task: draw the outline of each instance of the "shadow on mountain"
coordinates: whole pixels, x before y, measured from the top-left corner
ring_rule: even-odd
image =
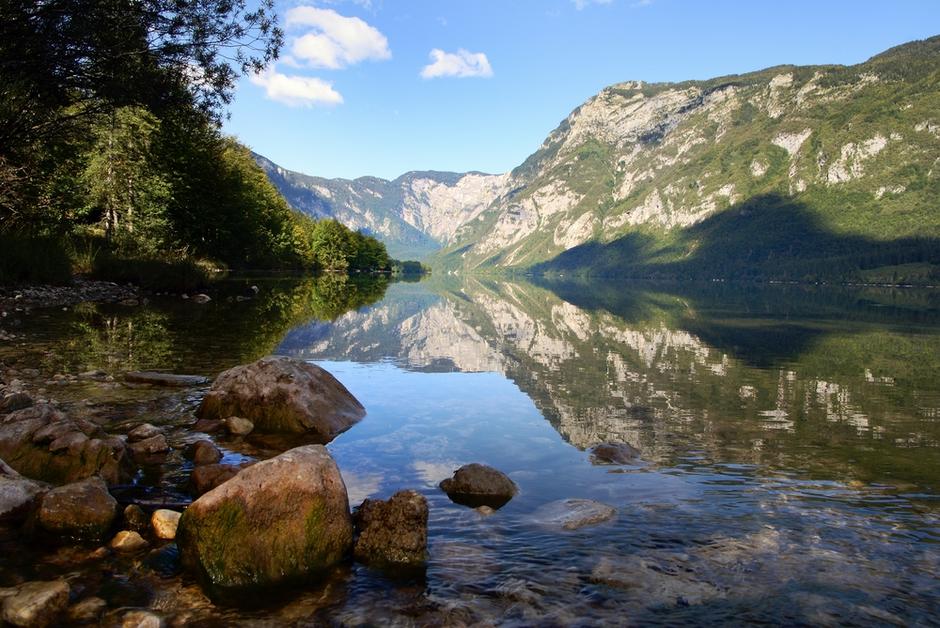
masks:
[[[663,319],[670,327],[684,330],[753,366],[764,367],[797,359],[833,330],[843,334],[877,327],[908,330],[919,328],[934,334],[940,324],[940,293],[933,290],[915,290],[879,287],[855,287],[698,281],[616,281],[608,279],[539,277],[534,282],[575,306],[589,311],[604,310],[621,319],[628,325],[640,325],[652,319]]]
[[[688,228],[662,238],[639,232],[631,233],[609,243],[590,242],[571,249],[532,269],[536,274],[556,274],[569,273],[586,276],[659,279],[715,279],[803,281],[862,281],[876,269],[885,269],[877,277],[878,282],[940,283],[940,242],[937,238],[913,237],[883,241],[861,236],[838,234],[828,230],[806,204],[784,195],[768,194],[751,198]]]

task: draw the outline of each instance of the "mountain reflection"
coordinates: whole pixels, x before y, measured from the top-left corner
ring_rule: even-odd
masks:
[[[605,441],[629,442],[641,449],[645,461],[664,465],[714,463],[758,464],[768,469],[811,472],[814,476],[936,488],[940,483],[940,381],[940,311],[931,293],[802,289],[797,287],[657,286],[651,288],[569,283],[538,286],[529,283],[468,280],[461,283],[436,280],[431,283],[391,285],[381,303],[341,315],[335,321],[301,325],[288,333],[277,351],[308,359],[371,362],[392,359],[407,369],[423,371],[499,372],[516,383],[568,443],[583,449]]]

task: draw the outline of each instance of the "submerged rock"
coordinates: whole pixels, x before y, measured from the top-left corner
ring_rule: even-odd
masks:
[[[396,567],[413,568],[422,566],[427,561],[427,538],[428,504],[424,496],[412,490],[398,491],[387,501],[371,499],[366,499],[353,515],[358,534],[354,549],[355,558],[363,563],[379,567]]]
[[[147,371],[135,371],[125,373],[124,378],[126,382],[148,384],[157,386],[174,387],[192,387],[204,385],[208,383],[208,378],[202,376],[173,374]]]
[[[121,479],[128,476],[128,466],[125,456],[125,444],[120,438],[110,437],[94,424],[80,419],[72,419],[50,404],[43,403],[8,414],[0,426],[0,457],[24,476],[57,484],[62,484],[98,475],[110,483],[116,483]]]
[[[211,592],[222,593],[254,586],[265,587],[318,574],[342,559],[352,547],[352,526],[346,489],[336,464],[325,448],[319,445],[310,445],[290,450],[276,457],[250,466],[233,478],[194,501],[182,515],[177,535],[183,565],[194,573]]]
[[[102,599],[98,597],[89,597],[71,606],[68,611],[68,619],[73,624],[97,624],[99,618],[107,607],[107,603]]]
[[[56,625],[59,618],[67,607],[70,590],[68,583],[62,579],[53,581],[37,581],[25,583],[16,587],[12,593],[3,599],[2,617],[5,622],[15,626],[41,627]]]
[[[443,480],[439,485],[453,502],[475,508],[481,506],[486,506],[497,509],[503,506],[515,496],[518,491],[516,484],[505,474],[498,470],[488,466],[476,463],[472,463],[461,467],[454,473],[453,477]]]
[[[534,512],[533,517],[536,524],[571,530],[608,521],[616,515],[616,508],[591,499],[563,499],[546,504]]]
[[[637,462],[641,454],[640,451],[628,443],[601,443],[592,448],[591,453],[591,462],[594,464],[631,464]]]
[[[82,540],[99,540],[105,536],[115,518],[117,510],[117,502],[110,494],[104,481],[96,477],[53,489],[43,496],[38,513],[38,523],[46,531],[56,535]]]
[[[285,357],[267,357],[251,364],[238,366],[222,373],[213,384],[197,411],[199,419],[223,419],[234,416],[245,418],[252,422],[256,431],[269,432],[312,433],[328,441],[360,420],[365,414],[364,408],[339,381],[323,368],[302,361]]]

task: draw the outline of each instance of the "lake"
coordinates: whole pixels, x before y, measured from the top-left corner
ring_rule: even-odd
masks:
[[[172,543],[139,560],[109,564],[110,578],[84,572],[84,587],[116,606],[155,608],[172,620],[225,625],[241,622],[436,625],[495,623],[510,625],[675,624],[729,625],[738,623],[936,625],[940,594],[940,295],[934,291],[744,284],[637,284],[444,278],[388,284],[322,278],[315,280],[233,280],[217,287],[213,301],[201,306],[173,297],[154,297],[146,306],[93,305],[23,315],[21,343],[0,345],[0,359],[49,374],[155,369],[211,375],[273,352],[313,361],[331,372],[367,407],[367,417],[327,445],[343,473],[352,505],[408,487],[424,493],[430,505],[428,568],[420,578],[392,579],[358,565],[342,567],[317,586],[246,608],[212,606],[180,570]],[[120,431],[145,421],[167,427],[177,448],[198,438],[188,428],[204,388],[177,392],[66,378],[49,382],[49,396]],[[506,472],[520,488],[520,494],[491,516],[451,502],[436,486],[463,463],[483,462]],[[546,504],[569,497],[598,500],[617,510],[613,520],[575,530],[560,529],[544,517]],[[54,550],[36,548],[0,560],[0,586],[20,572],[49,578],[75,566]],[[175,455],[138,477],[139,485],[157,485],[161,497],[185,502],[189,463]],[[641,451],[635,465],[594,465],[589,449],[603,442],[629,443]],[[279,452],[266,442],[217,437],[229,461],[268,457]],[[251,300],[236,300],[252,283],[261,289]]]

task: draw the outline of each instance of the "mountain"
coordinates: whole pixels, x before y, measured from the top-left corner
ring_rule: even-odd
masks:
[[[375,177],[362,177],[352,180],[315,177],[284,169],[263,156],[255,154],[255,158],[273,183],[295,209],[317,218],[335,218],[350,228],[361,230],[382,240],[393,257],[400,259],[421,259],[451,242],[458,227],[475,218],[496,198],[504,193],[508,175],[489,175],[477,172],[459,173],[429,171],[409,172],[391,181]]]
[[[747,74],[680,83],[625,82],[610,86],[577,108],[551,133],[538,150],[500,182],[501,194],[459,228],[430,263],[443,269],[477,270],[486,268],[622,276],[940,281],[940,36],[896,47],[856,66],[781,66]]]

